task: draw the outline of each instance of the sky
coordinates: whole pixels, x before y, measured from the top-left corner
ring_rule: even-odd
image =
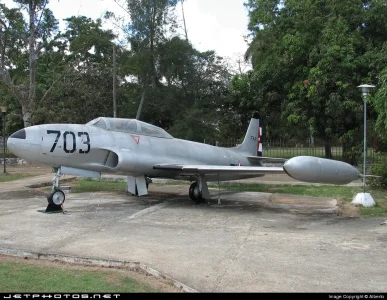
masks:
[[[184,10],[188,35],[189,39],[196,49],[202,51],[215,50],[218,55],[233,58],[240,57],[246,51],[247,47],[244,37],[247,33],[248,16],[247,11],[243,5],[246,0],[184,0]],[[94,19],[102,17],[106,10],[112,11],[119,15],[125,16],[127,15],[119,5],[113,0],[50,0],[48,6],[53,12],[56,18],[60,20],[75,15],[83,15]],[[181,3],[176,8],[178,15],[178,20],[183,28],[183,22],[181,16]],[[9,0],[2,0],[8,6],[13,5],[13,1]]]

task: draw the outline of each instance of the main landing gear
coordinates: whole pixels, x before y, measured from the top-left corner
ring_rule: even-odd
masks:
[[[199,204],[210,198],[210,195],[208,189],[206,177],[203,175],[198,175],[197,180],[191,184],[191,185],[189,189],[189,195],[192,200],[197,204]]]
[[[63,213],[63,208],[62,206],[65,200],[65,195],[63,191],[59,188],[60,186],[60,178],[61,174],[60,172],[60,168],[58,168],[57,172],[53,181],[53,185],[52,189],[48,195],[47,197],[48,203],[48,205],[46,209],[46,212],[53,212],[62,211]]]
[[[199,183],[197,182],[193,182],[190,187],[189,190],[189,195],[191,199],[192,200],[198,204],[199,204],[202,202],[204,202],[204,200],[202,197],[202,192],[199,187]]]

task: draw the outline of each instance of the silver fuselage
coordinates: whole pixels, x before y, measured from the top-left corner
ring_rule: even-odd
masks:
[[[25,139],[9,137],[8,146],[13,153],[20,157],[24,158],[28,161],[58,167],[64,166],[100,172],[105,172],[131,176],[144,175],[151,177],[159,177],[191,180],[190,178],[179,173],[169,170],[154,169],[153,166],[158,164],[207,165],[232,166],[237,165],[250,166],[251,164],[247,158],[248,154],[238,152],[231,148],[223,148],[195,142],[173,138],[165,138],[105,130],[94,126],[73,124],[45,124],[25,128]],[[257,177],[257,175],[220,174],[209,176],[208,180],[227,180]]]

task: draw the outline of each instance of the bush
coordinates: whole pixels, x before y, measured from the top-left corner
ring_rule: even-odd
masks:
[[[373,177],[367,178],[367,181],[369,185],[377,187],[381,187],[385,189],[387,189],[387,156],[383,156],[382,158],[373,164],[372,164],[371,168],[370,172],[371,171],[370,175],[375,175],[381,177]]]

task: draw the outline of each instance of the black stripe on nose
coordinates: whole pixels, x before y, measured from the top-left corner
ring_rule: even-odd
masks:
[[[10,138],[21,139],[26,139],[26,134],[25,129],[22,129],[14,133],[10,136]]]

